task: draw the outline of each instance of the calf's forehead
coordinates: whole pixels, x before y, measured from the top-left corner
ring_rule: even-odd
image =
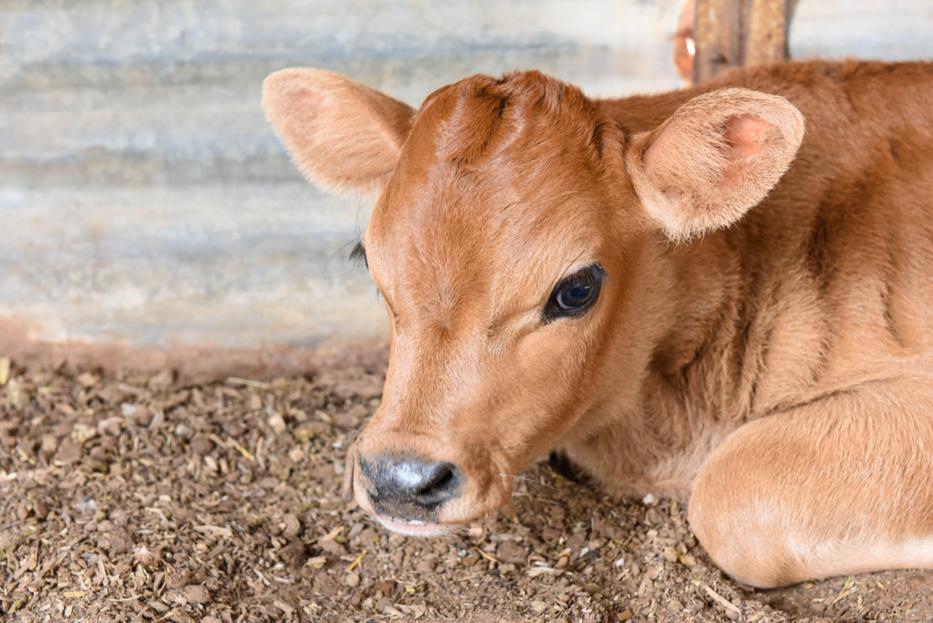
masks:
[[[599,237],[606,214],[598,192],[601,164],[592,139],[598,119],[590,103],[577,91],[542,77],[521,75],[507,89],[499,89],[503,81],[469,80],[432,96],[419,113],[388,187],[375,208],[366,238],[371,250],[396,266],[408,259],[416,267],[468,267],[471,272],[521,270],[545,263],[544,270],[556,270],[548,264],[567,262],[562,256],[582,253],[581,244]]]
[[[408,277],[476,287],[478,281],[499,281],[504,278],[522,283],[526,280],[536,283],[559,277],[560,272],[578,262],[595,259],[607,234],[607,205],[593,191],[593,184],[579,183],[559,184],[559,171],[537,184],[520,187],[501,171],[478,171],[467,175],[449,172],[399,193],[387,192],[375,209],[366,238],[367,247],[373,254],[371,265],[387,280],[392,281]]]

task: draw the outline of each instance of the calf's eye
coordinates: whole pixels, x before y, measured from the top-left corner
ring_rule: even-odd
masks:
[[[605,273],[599,264],[593,264],[565,278],[559,282],[552,293],[544,310],[544,318],[545,322],[564,317],[575,317],[581,315],[589,309],[597,299]]]

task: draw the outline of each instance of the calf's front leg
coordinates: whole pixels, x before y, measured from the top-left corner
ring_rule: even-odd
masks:
[[[756,587],[770,588],[823,577],[888,569],[933,567],[933,381],[928,377],[866,384],[745,424],[726,439],[705,462],[694,483],[689,508],[690,525],[714,562],[737,580]]]

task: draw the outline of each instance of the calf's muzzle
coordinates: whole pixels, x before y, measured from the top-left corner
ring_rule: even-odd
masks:
[[[465,478],[453,463],[428,461],[416,456],[381,455],[372,458],[360,457],[359,465],[364,487],[374,508],[380,513],[398,519],[409,520],[434,521],[438,506],[459,495]]]

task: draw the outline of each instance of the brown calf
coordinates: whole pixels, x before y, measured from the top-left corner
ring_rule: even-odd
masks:
[[[933,63],[810,62],[739,71],[692,90],[608,100],[587,99],[578,89],[534,72],[468,78],[432,93],[418,110],[326,70],[290,69],[275,73],[264,84],[264,109],[305,175],[327,188],[379,194],[362,245],[389,314],[392,344],[383,402],[359,439],[354,481],[358,503],[392,530],[428,535],[491,511],[509,499],[515,475],[540,455],[556,450],[619,493],[689,496],[689,520],[713,560],[738,580],[761,587],[884,568],[933,566]]]

